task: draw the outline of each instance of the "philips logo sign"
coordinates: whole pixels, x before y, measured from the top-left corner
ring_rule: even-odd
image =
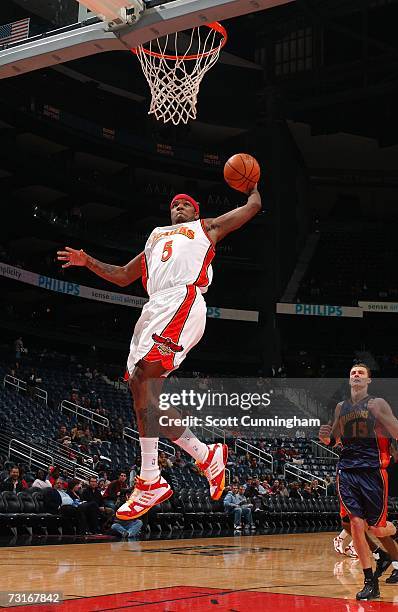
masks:
[[[39,276],[38,286],[45,289],[61,293],[78,296],[80,295],[80,285],[73,283],[59,280],[44,276]]]
[[[306,304],[298,303],[294,304],[290,303],[276,303],[276,312],[279,314],[285,314],[307,316],[334,317],[342,317],[363,318],[363,310],[359,307],[352,307],[326,304],[322,305],[316,304]]]
[[[295,304],[295,313],[300,315],[325,316],[332,316],[339,317],[343,316],[343,309],[341,306],[321,305]]]

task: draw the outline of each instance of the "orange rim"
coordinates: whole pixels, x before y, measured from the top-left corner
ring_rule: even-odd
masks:
[[[194,60],[205,57],[215,54],[218,50],[223,48],[226,43],[228,39],[228,35],[226,30],[223,25],[218,22],[212,22],[214,23],[204,24],[207,27],[219,33],[222,37],[220,42],[215,48],[205,52],[196,54],[188,55],[171,55],[159,53],[146,48],[143,46],[132,48],[131,51],[136,54],[139,54],[139,49],[149,56],[176,61],[180,59],[187,60]]]

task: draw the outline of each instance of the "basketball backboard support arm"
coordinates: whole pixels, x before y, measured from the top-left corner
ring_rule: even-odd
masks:
[[[290,3],[295,0],[173,0],[175,1],[146,10],[140,20],[134,26],[127,26],[116,31],[109,31],[103,22],[81,27],[78,23],[75,29],[61,30],[47,33],[44,37],[29,39],[24,43],[0,50],[0,79],[6,78],[80,58],[107,51],[120,50],[125,51],[161,36],[214,21],[218,21]]]
[[[83,5],[101,18],[102,21],[107,22],[111,29],[120,27],[127,24],[132,24],[136,23],[144,12],[144,0],[78,0],[79,4]]]

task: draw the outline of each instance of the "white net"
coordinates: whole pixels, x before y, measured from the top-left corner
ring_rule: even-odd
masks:
[[[134,50],[140,62],[145,76],[150,88],[152,98],[148,114],[154,114],[157,119],[166,123],[170,121],[175,125],[182,123],[187,123],[189,119],[196,119],[198,94],[201,82],[205,74],[217,62],[222,48],[226,41],[226,34],[224,29],[220,24],[216,23],[193,28],[189,34],[178,32],[147,43],[146,48],[142,44]]]

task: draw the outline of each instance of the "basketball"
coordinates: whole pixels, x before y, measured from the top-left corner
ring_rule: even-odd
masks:
[[[252,190],[254,186],[260,180],[260,168],[256,159],[249,154],[239,153],[229,158],[224,167],[224,176],[225,180],[231,188],[235,189],[242,192],[247,193]]]

